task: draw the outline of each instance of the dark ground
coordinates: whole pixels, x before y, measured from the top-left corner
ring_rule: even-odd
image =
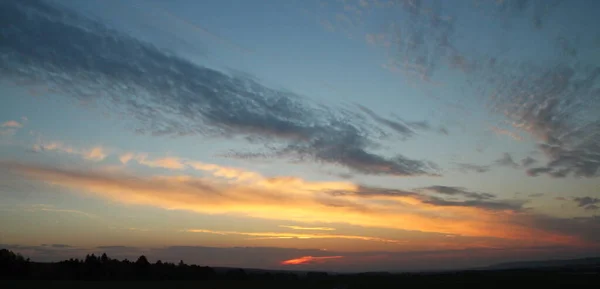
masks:
[[[596,288],[600,283],[600,259],[586,259],[537,264],[535,268],[523,269],[494,269],[431,273],[382,273],[330,274],[323,272],[295,272],[246,270],[234,268],[215,270],[208,266],[187,265],[182,261],[178,264],[157,261],[151,265],[143,255],[135,262],[112,259],[104,254],[100,257],[89,255],[83,260],[74,259],[53,263],[36,263],[8,250],[0,250],[0,289],[9,288],[38,288],[47,289],[90,288],[114,289],[127,288],[143,288],[147,289],[164,288],[280,288],[288,289],[301,288],[343,288],[347,289],[362,288],[435,288],[440,287],[461,288],[508,288],[513,287],[544,288]]]

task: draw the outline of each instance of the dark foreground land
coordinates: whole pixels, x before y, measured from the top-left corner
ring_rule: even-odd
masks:
[[[479,270],[436,273],[396,273],[329,274],[322,272],[308,272],[300,273],[276,271],[257,271],[238,269],[215,269],[203,266],[157,262],[151,265],[143,255],[136,262],[113,260],[104,255],[98,257],[89,254],[85,260],[72,259],[54,263],[40,263],[32,262],[7,250],[0,250],[0,288],[36,288],[49,289],[86,288],[95,289],[144,288],[148,289],[161,288],[328,288],[432,288],[444,286],[454,288],[508,288],[512,287],[555,288],[561,287],[576,288],[595,288],[600,282],[600,260],[572,263],[561,263],[557,265],[525,269]]]

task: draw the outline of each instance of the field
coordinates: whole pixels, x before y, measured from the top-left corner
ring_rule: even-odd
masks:
[[[283,288],[287,289],[300,288],[335,288],[334,284],[315,284],[299,283],[275,281],[53,281],[27,280],[21,281],[7,280],[0,280],[0,288],[15,289],[28,289],[32,288],[39,289],[66,289],[75,288],[98,289],[167,289],[216,288]]]

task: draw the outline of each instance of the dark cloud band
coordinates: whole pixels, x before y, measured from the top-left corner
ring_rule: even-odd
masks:
[[[410,176],[417,175],[435,175],[435,165],[429,162],[410,159],[401,155],[393,157],[380,155],[369,151],[374,144],[372,128],[338,110],[311,105],[296,94],[268,88],[250,77],[232,75],[197,65],[86,18],[45,2],[46,1],[2,1],[0,14],[2,33],[0,44],[0,74],[3,78],[22,83],[47,86],[50,91],[87,101],[91,101],[108,106],[112,111],[123,113],[136,119],[137,132],[155,135],[185,135],[198,134],[216,136],[248,136],[268,144],[277,144],[274,154],[280,156],[298,156],[320,162],[344,166],[358,173],[378,175]],[[389,129],[407,135],[408,131],[387,124]]]

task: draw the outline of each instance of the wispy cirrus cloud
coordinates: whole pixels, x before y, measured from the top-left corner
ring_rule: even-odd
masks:
[[[495,109],[504,111],[505,115],[511,120],[514,127],[530,134],[540,142],[538,147],[548,160],[545,165],[530,168],[526,171],[531,177],[543,174],[558,178],[572,175],[582,177],[597,177],[600,165],[600,119],[596,113],[599,108],[597,100],[600,70],[596,67],[574,67],[565,63],[560,63],[546,68],[533,68],[525,73],[532,76],[529,81],[523,81],[524,77],[511,75],[520,81],[505,83],[509,89],[501,96],[496,97]]]
[[[336,230],[335,228],[327,227],[309,227],[290,225],[279,225],[279,227],[291,229],[296,230],[303,230],[322,231],[332,231]]]
[[[415,135],[416,131],[434,131],[441,134],[448,135],[448,131],[445,127],[441,126],[435,129],[426,121],[408,121],[402,120],[397,116],[398,120],[383,117],[379,115],[370,109],[364,106],[357,104],[356,106],[364,113],[366,114],[377,123],[386,127],[394,131],[405,139],[409,138]]]
[[[531,157],[526,157],[521,160],[521,164],[523,167],[527,167],[531,165],[532,165],[537,162],[537,160]]]
[[[238,75],[231,75],[195,64],[167,53],[127,35],[107,28],[101,24],[43,1],[2,1],[2,16],[9,24],[4,36],[0,73],[6,80],[43,84],[64,95],[80,100],[105,102],[115,112],[131,116],[137,132],[145,134],[178,136],[196,134],[211,136],[249,136],[270,145],[270,154],[282,157],[293,157],[346,167],[358,173],[399,176],[436,175],[436,167],[430,162],[412,159],[398,153],[384,155],[373,152],[375,132],[369,126],[337,109],[315,106],[296,94],[267,87],[251,78]],[[44,47],[44,50],[33,50],[26,47]],[[54,31],[64,31],[60,35]]]
[[[496,164],[500,166],[504,166],[508,167],[517,168],[519,167],[519,164],[516,163],[512,157],[511,154],[505,152],[500,159],[496,160],[495,163]]]
[[[0,137],[6,137],[6,136],[10,137],[14,135],[20,129],[24,126],[27,121],[27,118],[23,117],[21,122],[14,120],[10,120],[0,123]]]
[[[125,173],[102,170],[77,170],[7,162],[1,162],[0,166],[4,169],[27,178],[71,189],[74,193],[83,192],[94,193],[101,197],[124,203],[155,206],[160,208],[183,210],[212,214],[234,213],[250,217],[309,223],[326,221],[354,225],[471,236],[484,236],[505,239],[535,239],[541,242],[574,242],[576,237],[559,235],[507,222],[515,212],[504,211],[511,208],[494,208],[486,203],[477,203],[475,199],[452,203],[437,203],[438,199],[424,197],[415,193],[362,187],[348,182],[314,182],[292,177],[262,178],[249,181],[225,181],[218,178],[201,178],[182,175],[174,176],[138,176]],[[345,194],[334,194],[330,192],[348,192]],[[498,202],[493,199],[480,201]]]
[[[495,167],[507,167],[515,169],[528,167],[538,162],[537,160],[531,157],[525,157],[518,163],[509,152],[504,152],[499,158],[495,160],[491,163],[487,165],[480,165],[464,163],[458,163],[458,170],[464,173],[475,172],[479,173],[483,173],[487,172],[491,170]]]
[[[280,263],[283,265],[299,265],[308,264],[319,263],[323,263],[337,259],[340,259],[344,257],[342,256],[322,256],[318,257],[308,256],[304,256],[302,257],[293,259],[285,260]]]
[[[8,120],[10,121],[6,121],[1,124],[0,127],[5,128],[19,128],[23,127],[23,124],[22,124],[17,121],[13,120]]]
[[[464,173],[475,172],[479,173],[483,173],[487,172],[492,168],[488,165],[480,165],[465,163],[458,163],[458,170]]]
[[[48,142],[39,142],[34,145],[32,149],[36,152],[47,151],[55,151],[79,156],[85,159],[93,161],[101,161],[105,159],[108,155],[107,149],[101,146],[95,146],[88,149],[84,149],[78,148],[56,141],[52,141]]]
[[[448,69],[466,76],[466,86],[477,91],[475,97],[488,94],[487,105],[493,113],[503,118],[502,125],[508,123],[511,127],[493,125],[489,129],[496,133],[520,141],[526,134],[539,143],[538,148],[548,159],[526,169],[529,176],[547,175],[558,179],[570,176],[592,178],[600,176],[600,118],[597,113],[600,109],[598,100],[600,79],[600,70],[596,59],[592,60],[577,50],[595,49],[596,35],[569,24],[576,23],[593,23],[594,19],[582,17],[576,21],[549,12],[566,3],[562,1],[497,1],[492,4],[477,5],[477,9],[463,3],[475,18],[481,13],[496,16],[484,18],[490,27],[502,26],[506,33],[501,37],[493,27],[489,32],[495,43],[499,44],[498,49],[485,56],[474,53],[460,43],[465,35],[482,36],[467,32],[459,24],[465,15],[445,8],[443,1],[393,1],[377,8],[393,11],[387,20],[389,25],[376,31],[363,27],[367,32],[366,42],[384,47],[390,59],[386,67],[395,71],[400,70],[423,83],[422,88],[434,82],[437,73]],[[511,27],[510,23],[525,20],[531,23],[531,36],[544,36],[551,45],[543,47],[552,57],[532,57],[526,60],[505,54],[512,42],[521,31],[529,28],[522,25]],[[538,30],[542,28],[547,16],[555,23],[564,23],[565,30],[542,35]],[[593,6],[583,5],[576,8],[582,14]],[[367,7],[357,6],[360,11],[366,12]],[[473,97],[469,101],[478,101]]]
[[[470,191],[465,188],[459,187],[443,186],[437,185],[439,186],[433,186],[422,188],[424,190],[430,191],[436,193],[444,195],[455,196],[460,196],[468,198],[479,199],[491,199],[495,197],[493,194],[485,193],[474,192]]]
[[[523,140],[522,136],[521,136],[518,134],[509,130],[500,128],[495,126],[491,126],[493,127],[490,127],[490,130],[499,135],[504,135],[508,136],[514,140],[518,141],[522,141]]]
[[[577,197],[572,200],[576,202],[578,206],[579,207],[583,208],[586,210],[591,210],[589,211],[598,210],[599,208],[600,202],[600,198],[596,198],[587,196],[585,197]]]
[[[390,243],[403,243],[403,241],[399,240],[365,236],[353,235],[331,234],[319,234],[297,233],[275,232],[249,232],[227,231],[220,231],[201,229],[187,229],[183,232],[194,233],[201,233],[223,235],[235,235],[248,236],[263,239],[342,239],[355,240],[379,242]]]

